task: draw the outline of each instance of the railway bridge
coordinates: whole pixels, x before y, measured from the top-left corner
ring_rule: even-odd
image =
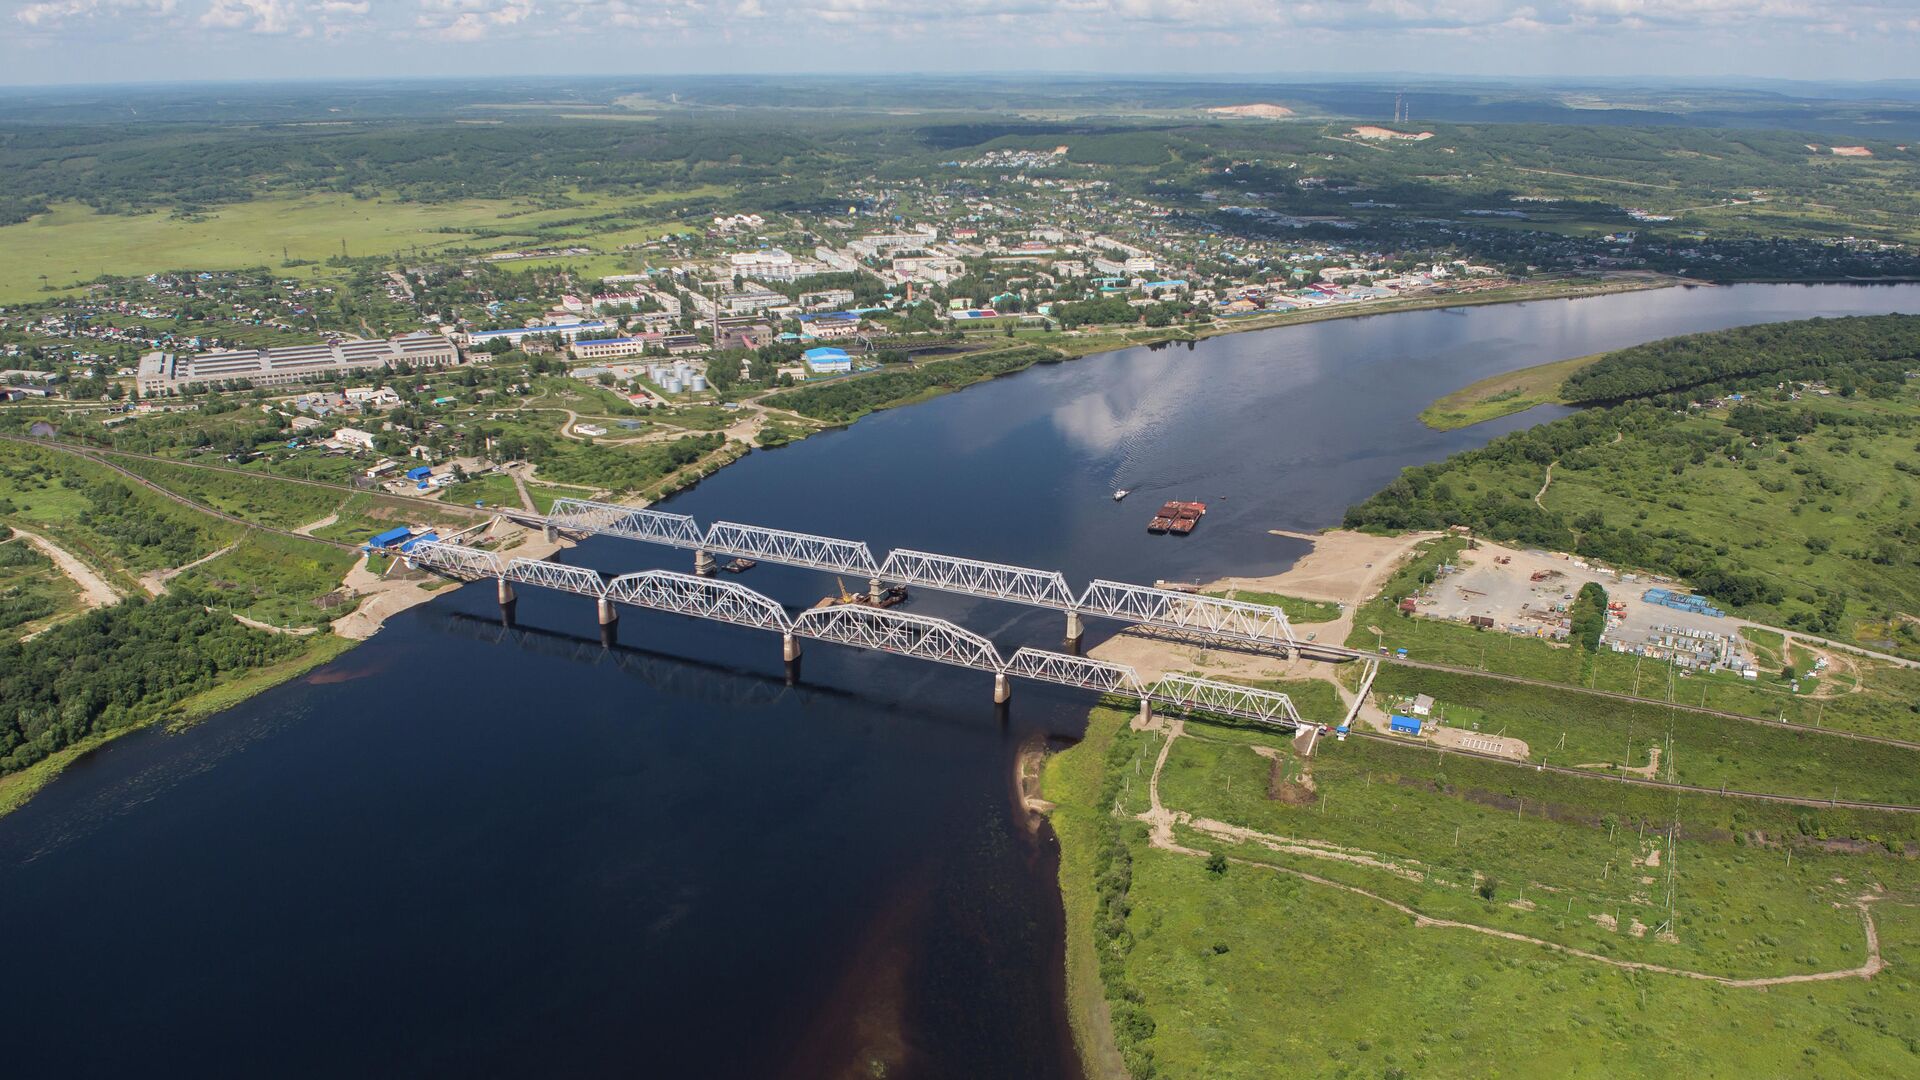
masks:
[[[1061,573],[910,549],[897,549],[878,560],[865,542],[724,521],[702,528],[688,515],[574,499],[555,500],[548,515],[513,514],[513,520],[547,529],[550,538],[560,532],[613,537],[689,550],[695,575],[712,576],[719,557],[731,557],[865,578],[875,601],[890,583],[1060,611],[1066,619],[1066,642],[1074,646],[1084,638],[1085,618],[1098,618],[1200,641],[1239,645],[1288,656],[1305,650],[1329,659],[1359,659],[1367,654],[1340,646],[1299,642],[1283,609],[1275,606],[1105,580],[1094,580],[1076,594]]]
[[[498,553],[448,542],[430,541],[415,544],[405,557],[410,565],[469,580],[494,579],[501,604],[513,603],[516,585],[540,587],[593,599],[603,628],[616,622],[620,605],[689,616],[780,634],[784,661],[799,660],[802,640],[816,640],[982,671],[993,675],[995,703],[1004,704],[1011,698],[1010,678],[1023,678],[1136,699],[1144,716],[1154,708],[1196,709],[1294,729],[1304,723],[1287,694],[1184,675],[1167,675],[1150,683],[1127,665],[1025,646],[1004,657],[991,641],[948,620],[864,604],[839,604],[792,613],[775,600],[741,584],[698,573],[650,570],[608,578],[593,569],[525,558],[503,558]],[[697,538],[696,566],[716,553],[756,558],[748,552],[773,552],[768,561],[833,569],[831,561],[867,551],[864,544],[833,540],[828,548],[814,542],[826,539],[723,523],[703,534],[690,530],[691,519],[607,518],[587,532],[630,530],[634,538],[687,547]],[[892,581],[947,580],[951,591],[990,596],[986,565],[918,553],[896,553],[882,565],[867,561],[879,578],[885,566],[920,577],[885,577]],[[1051,608],[1060,597],[1072,601],[1057,573],[1052,576],[1059,593],[1030,593],[1027,602]],[[1003,577],[995,579],[1009,592],[1027,588],[1024,584]],[[578,518],[566,519],[552,516],[558,528],[577,529]],[[998,568],[1029,576],[1041,572]],[[629,514],[654,512],[609,507]],[[944,560],[931,567],[921,559]]]

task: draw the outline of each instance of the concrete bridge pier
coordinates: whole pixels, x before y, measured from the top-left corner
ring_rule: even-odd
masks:
[[[1066,631],[1065,640],[1070,651],[1075,655],[1079,655],[1079,647],[1084,637],[1084,625],[1081,615],[1077,610],[1069,609],[1066,614]]]
[[[790,663],[799,660],[802,654],[800,643],[791,632],[783,632],[783,661]]]
[[[1008,703],[1011,695],[1010,684],[1007,675],[1003,672],[995,672],[993,699],[996,705],[1004,705]]]
[[[558,537],[557,527],[548,521],[544,526],[544,538],[549,543],[553,543],[557,541]]]
[[[713,577],[716,572],[716,561],[711,553],[703,549],[696,549],[694,563],[694,572],[697,576],[706,577]]]
[[[876,576],[869,579],[869,599],[876,606],[880,604],[884,597],[884,589],[880,578]]]
[[[516,595],[511,583],[505,577],[497,578],[497,594],[498,602],[503,606],[515,603]]]
[[[605,627],[617,624],[619,617],[618,609],[608,597],[599,597],[597,601],[597,614],[599,625]]]
[[[1143,697],[1140,701],[1138,717],[1135,727],[1142,730],[1150,728],[1153,722],[1153,712],[1151,699]]]

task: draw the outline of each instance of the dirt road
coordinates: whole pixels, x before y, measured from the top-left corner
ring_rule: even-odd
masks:
[[[15,526],[13,531],[52,560],[60,570],[80,588],[84,605],[89,609],[107,606],[118,602],[120,595],[89,566],[45,537]]]

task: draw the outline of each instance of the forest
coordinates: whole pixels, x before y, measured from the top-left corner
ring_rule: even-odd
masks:
[[[1920,316],[1891,314],[1761,325],[1667,339],[1617,351],[1570,375],[1561,389],[1564,400],[1581,404],[1608,403],[1682,392],[1703,398],[1760,381],[1826,379],[1845,387],[1902,383],[1920,353]]]
[[[129,599],[67,622],[31,641],[0,646],[0,774],[17,771],[91,735],[138,724],[160,715],[192,694],[211,688],[220,676],[286,659],[306,650],[306,639],[266,633],[241,626],[226,614],[206,611],[196,598],[174,595],[155,600]]]

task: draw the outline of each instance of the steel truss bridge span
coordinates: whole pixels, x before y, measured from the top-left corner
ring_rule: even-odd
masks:
[[[694,550],[696,572],[710,574],[719,555],[868,578],[876,596],[882,583],[894,583],[1063,611],[1068,619],[1067,639],[1077,641],[1082,637],[1082,616],[1091,616],[1204,640],[1228,642],[1291,653],[1301,647],[1283,610],[1277,606],[1104,580],[1093,580],[1082,595],[1075,596],[1061,573],[909,549],[897,549],[878,562],[866,543],[731,522],[715,522],[702,533],[690,516],[576,499],[559,499],[544,522],[549,528],[612,536]],[[1321,652],[1348,652],[1338,647],[1320,647]]]
[[[1024,646],[1004,659],[990,640],[947,620],[859,603],[812,608],[793,616],[777,601],[735,582],[663,570],[649,570],[608,579],[592,569],[526,558],[500,559],[496,553],[449,543],[430,541],[416,544],[405,556],[407,564],[466,579],[496,578],[503,604],[511,600],[510,582],[592,598],[600,604],[603,624],[614,603],[780,633],[789,643],[788,660],[798,657],[790,641],[804,638],[968,668],[995,675],[995,701],[1007,701],[1006,679],[1011,676],[1140,700],[1141,706],[1193,710],[1294,728],[1304,724],[1286,693],[1181,675],[1167,675],[1148,686],[1130,666]]]

